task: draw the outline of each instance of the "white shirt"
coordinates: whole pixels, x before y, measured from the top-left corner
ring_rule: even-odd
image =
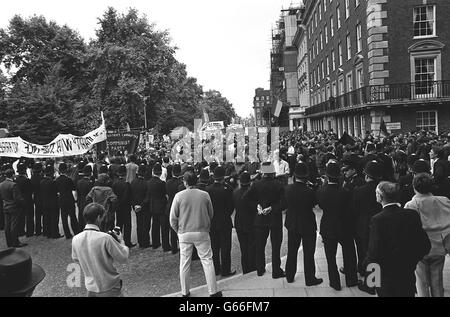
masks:
[[[129,256],[129,248],[117,242],[113,237],[106,233],[101,232],[97,226],[87,224],[84,231],[74,237],[72,241],[72,259],[80,264],[85,276],[85,286],[88,291],[98,293],[108,291],[120,285],[120,276],[113,264],[113,261],[124,265],[127,261]]]
[[[163,165],[162,168],[162,173],[160,177],[160,180],[164,181],[165,182],[166,182],[167,176],[167,167],[166,169]]]
[[[279,161],[275,160],[274,160],[273,164],[274,164],[276,176],[280,176],[289,174],[290,171],[289,166],[287,162],[281,159]]]

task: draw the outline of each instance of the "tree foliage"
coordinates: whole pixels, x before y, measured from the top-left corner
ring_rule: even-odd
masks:
[[[99,20],[95,38],[89,43],[85,43],[78,33],[66,26],[61,26],[40,16],[34,16],[26,19],[19,16],[14,17],[6,29],[0,29],[0,63],[10,76],[3,77],[0,72],[0,113],[13,134],[33,142],[41,143],[50,141],[60,133],[85,133],[98,125],[100,111],[104,112],[109,129],[124,129],[128,122],[132,128],[144,127],[144,106],[147,114],[148,127],[167,133],[179,125],[193,129],[194,118],[200,118],[203,107],[208,111],[211,119],[229,123],[235,114],[231,104],[217,91],[209,91],[204,94],[196,79],[188,76],[185,65],[178,62],[175,57],[176,48],[171,45],[168,31],[157,31],[155,25],[148,22],[147,17],[132,9],[125,13],[119,13],[113,8],[108,8]]]

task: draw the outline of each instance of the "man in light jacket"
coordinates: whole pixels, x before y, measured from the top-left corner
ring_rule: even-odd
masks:
[[[405,206],[405,208],[416,210],[420,216],[423,228],[427,234],[431,243],[431,250],[418,264],[416,270],[416,286],[419,297],[444,297],[443,276],[443,271],[446,252],[443,241],[446,236],[450,234],[450,201],[447,197],[439,196],[433,196],[431,192],[433,188],[433,179],[431,175],[424,173],[416,175],[413,181],[413,185],[416,195]]]
[[[186,172],[183,179],[186,189],[176,194],[173,200],[170,213],[170,224],[173,229],[178,235],[180,247],[180,279],[183,297],[190,297],[190,292],[189,281],[192,251],[194,246],[197,250],[204,270],[205,276],[208,286],[209,293],[211,297],[222,297],[222,293],[217,291],[217,286],[214,266],[212,256],[211,242],[209,233],[213,216],[213,209],[211,200],[208,193],[200,190],[196,188],[197,178],[194,173]]]

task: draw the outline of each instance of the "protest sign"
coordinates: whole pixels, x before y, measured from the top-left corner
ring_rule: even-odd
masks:
[[[108,130],[107,137],[107,143],[108,151],[111,155],[115,155],[119,152],[123,153],[127,152],[129,154],[134,154],[136,151],[139,144],[140,134],[132,132],[109,132]]]

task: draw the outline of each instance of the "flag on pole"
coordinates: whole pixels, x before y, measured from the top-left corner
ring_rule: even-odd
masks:
[[[204,107],[203,110],[203,119],[205,124],[206,124],[210,122],[209,117],[209,116],[206,111]]]
[[[127,132],[131,132],[131,129],[129,124],[127,121],[127,127],[126,125]]]
[[[278,100],[276,106],[274,114],[274,116],[278,118],[280,115],[282,109],[283,103],[281,100]]]

